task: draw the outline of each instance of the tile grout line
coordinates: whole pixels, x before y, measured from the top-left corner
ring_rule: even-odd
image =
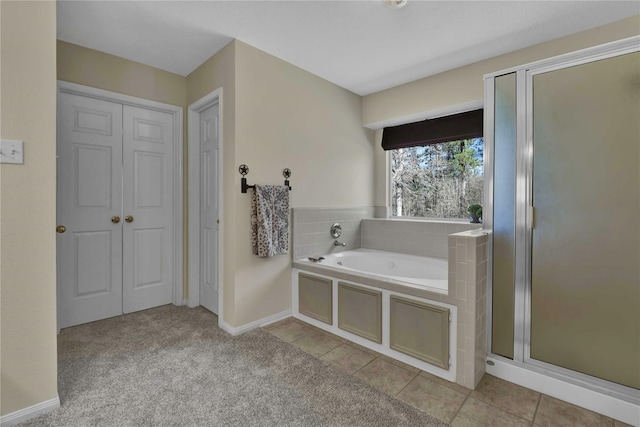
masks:
[[[451,425],[455,419],[458,415],[463,406],[465,405],[468,400],[471,396],[471,393],[469,393],[469,394],[465,396],[465,399],[456,411],[452,418],[448,421]]]
[[[380,356],[375,356],[372,360],[367,363],[357,370],[352,374],[351,375],[355,376],[355,374],[363,369],[375,361]]]
[[[419,371],[418,373],[414,373],[416,374],[409,380],[405,386],[401,388],[398,392],[393,395],[395,397],[399,399],[399,400],[403,400],[397,397],[404,389],[406,389],[411,382],[416,379],[417,376],[419,376]],[[399,367],[403,369],[405,368]],[[424,411],[423,411],[423,412],[427,413]],[[407,371],[410,372],[412,371]],[[407,403],[406,401],[405,403]],[[412,404],[411,406],[413,406]],[[418,409],[420,409],[419,407]]]
[[[542,393],[539,393],[538,399],[532,420],[531,421],[530,425],[533,426],[535,422],[537,416],[541,401],[542,397]]]

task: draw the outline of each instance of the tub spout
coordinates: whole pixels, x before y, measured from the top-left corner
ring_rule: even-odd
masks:
[[[346,243],[338,241],[339,240],[335,240],[333,244],[335,245],[333,246],[346,246]]]

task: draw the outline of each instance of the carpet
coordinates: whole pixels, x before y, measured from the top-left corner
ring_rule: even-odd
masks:
[[[260,329],[254,330],[234,338],[217,327],[215,316],[201,308],[191,309],[184,307],[165,306],[154,309],[63,330],[59,337],[59,392],[61,407],[55,411],[20,424],[26,426],[358,426],[445,426],[449,425],[384,393]]]

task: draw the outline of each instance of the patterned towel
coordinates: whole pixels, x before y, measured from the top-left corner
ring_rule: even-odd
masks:
[[[288,253],[288,242],[289,188],[284,186],[256,185],[251,195],[251,237],[252,253],[261,257],[269,257]]]

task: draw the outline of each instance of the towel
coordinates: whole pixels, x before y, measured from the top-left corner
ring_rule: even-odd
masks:
[[[289,201],[289,189],[285,186],[255,185],[254,190],[251,194],[251,237],[252,253],[261,257],[269,257],[288,253],[288,244],[289,240],[288,231]]]

